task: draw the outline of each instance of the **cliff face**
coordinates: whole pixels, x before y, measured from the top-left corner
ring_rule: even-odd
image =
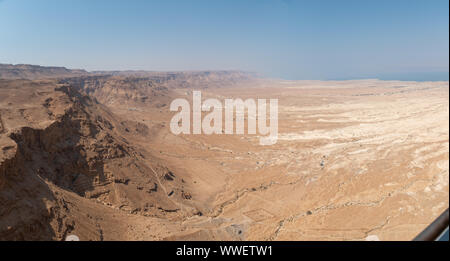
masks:
[[[69,85],[80,90],[97,99],[101,103],[107,105],[114,105],[126,102],[142,104],[152,104],[158,107],[164,107],[169,101],[169,92],[168,88],[162,85],[159,80],[147,77],[142,78],[102,75],[96,75],[98,76],[77,77],[61,79],[60,83]]]
[[[46,201],[54,202],[55,200],[52,193],[45,184],[37,176],[29,175],[22,163],[25,161],[24,156],[17,151],[17,147],[13,148],[9,147],[15,153],[11,158],[4,159],[0,166],[0,215],[2,218],[0,224],[0,237],[4,240],[28,240],[51,239],[55,234],[54,230],[49,225],[52,214],[50,208],[53,206],[47,206]]]
[[[4,96],[9,106],[0,111],[3,129],[0,135],[1,154],[0,169],[0,239],[12,240],[38,240],[63,239],[65,235],[78,227],[88,226],[86,221],[74,217],[70,212],[73,207],[65,202],[63,195],[75,195],[122,212],[164,218],[169,215],[175,218],[179,215],[176,202],[171,201],[161,180],[171,171],[148,155],[131,146],[125,136],[127,127],[105,107],[67,84],[57,86],[53,82],[34,85],[30,82],[23,82],[24,96]],[[99,239],[99,233],[88,230],[85,239]],[[3,81],[1,91],[6,92],[9,84]],[[40,123],[25,121],[35,119],[41,114]],[[16,112],[24,118],[22,122],[17,120]],[[135,125],[145,129],[145,125],[141,123]],[[182,182],[174,179],[175,185]],[[26,99],[28,106],[24,106]]]
[[[78,75],[83,75],[88,73],[84,70],[76,69],[68,69],[64,67],[48,67],[35,65],[19,64],[15,65],[9,64],[0,64],[0,79],[35,79],[48,77],[52,78],[59,77],[66,77]]]
[[[64,78],[59,81],[61,83],[70,85],[84,91],[89,95],[96,98],[101,103],[110,106],[119,104],[124,102],[128,102],[134,105],[151,105],[158,108],[167,107],[171,100],[170,98],[174,89],[205,89],[213,87],[230,87],[247,82],[252,82],[255,78],[253,74],[236,71],[190,72],[141,72],[96,72],[89,76]]]

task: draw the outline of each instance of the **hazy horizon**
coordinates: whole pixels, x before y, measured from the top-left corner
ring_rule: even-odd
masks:
[[[378,1],[369,3],[358,1],[292,1],[288,0],[246,1],[194,1],[134,1],[127,3],[120,1],[58,1],[2,0],[0,4],[0,34],[2,38],[0,45],[0,63],[29,64],[85,69],[89,71],[108,70],[185,71],[218,70],[238,70],[256,72],[266,77],[294,80],[321,80],[370,78],[408,80],[448,80],[449,41],[448,26],[448,1]]]

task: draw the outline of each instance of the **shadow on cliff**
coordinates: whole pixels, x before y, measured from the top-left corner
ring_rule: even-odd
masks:
[[[87,153],[89,139],[94,137],[100,131],[89,119],[89,115],[79,106],[75,106],[65,113],[61,118],[44,129],[36,129],[28,127],[24,127],[8,136],[17,143],[17,150],[15,156],[3,162],[0,166],[0,240],[62,240],[74,227],[76,222],[67,215],[70,210],[65,201],[54,188],[50,188],[50,183],[60,188],[74,192],[83,197],[86,192],[92,190],[94,181],[101,182],[105,179],[102,159],[94,158],[89,159]]]

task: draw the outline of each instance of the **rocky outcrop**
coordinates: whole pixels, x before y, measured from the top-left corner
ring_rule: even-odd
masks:
[[[62,239],[81,222],[69,214],[71,206],[65,203],[62,194],[71,193],[105,206],[135,214],[158,217],[166,217],[166,209],[177,209],[176,203],[171,200],[163,190],[154,190],[154,186],[163,187],[159,181],[167,171],[165,167],[152,160],[128,144],[127,139],[120,134],[126,133],[125,128],[117,118],[102,105],[91,98],[81,93],[74,87],[64,85],[56,88],[56,92],[64,92],[63,98],[70,104],[62,115],[54,116],[55,119],[44,128],[24,126],[0,135],[3,141],[7,138],[12,145],[3,148],[8,148],[8,155],[4,152],[0,164],[0,240],[41,240]],[[58,98],[47,99],[42,107],[51,112]],[[140,128],[146,130],[139,124],[135,124]],[[151,195],[146,191],[152,191]]]

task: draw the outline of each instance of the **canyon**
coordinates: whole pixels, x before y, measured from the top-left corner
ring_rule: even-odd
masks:
[[[449,206],[449,82],[382,81],[375,79],[339,81],[293,81],[263,78],[255,74],[237,71],[158,72],[134,71],[103,71],[91,72],[55,67],[0,64],[0,240],[65,240],[70,234],[84,240],[411,240]],[[203,99],[278,99],[278,141],[270,146],[260,146],[258,133],[225,135],[221,133],[195,135],[183,133],[176,135],[170,131],[170,121],[177,112],[170,110],[171,101],[183,98],[192,104],[194,91],[201,91]],[[244,115],[245,127],[249,119]]]

